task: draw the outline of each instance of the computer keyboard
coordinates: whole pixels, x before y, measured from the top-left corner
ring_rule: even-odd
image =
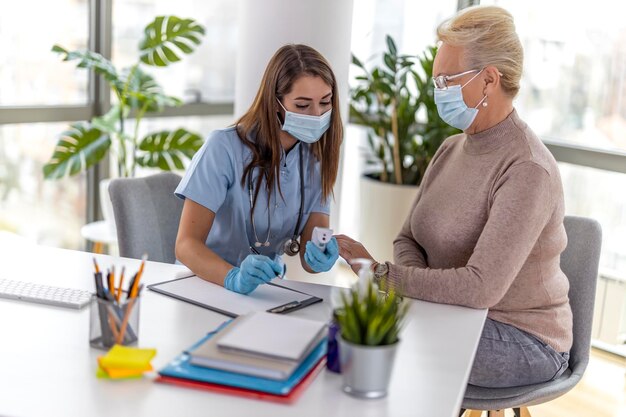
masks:
[[[57,287],[46,285],[6,279],[0,279],[0,298],[12,299],[76,309],[80,309],[89,303],[91,298],[91,293],[87,291],[69,288]]]

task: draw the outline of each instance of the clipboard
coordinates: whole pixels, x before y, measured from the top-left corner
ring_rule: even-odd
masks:
[[[260,286],[251,293],[247,295],[240,294],[229,290],[219,285],[204,280],[194,275],[170,280],[159,283],[149,285],[148,289],[167,296],[234,318],[247,313],[257,311],[265,311],[280,314],[286,314],[323,301],[323,299],[309,294],[280,285],[278,278],[265,285]]]

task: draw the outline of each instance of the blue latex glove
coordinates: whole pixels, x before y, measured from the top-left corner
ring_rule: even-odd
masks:
[[[337,260],[339,255],[338,244],[336,238],[332,237],[330,241],[326,245],[324,253],[311,241],[307,241],[304,257],[305,261],[314,272],[325,272],[331,269]]]
[[[229,290],[243,294],[248,294],[255,290],[260,285],[268,282],[283,272],[283,267],[278,263],[263,255],[248,255],[244,260],[239,267],[232,268],[227,274],[224,281],[224,287]]]

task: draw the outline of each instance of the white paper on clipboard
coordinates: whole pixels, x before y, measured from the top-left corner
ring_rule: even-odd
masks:
[[[280,279],[271,280],[274,285],[261,285],[248,295],[241,294],[228,290],[223,287],[204,280],[196,276],[180,278],[147,286],[151,290],[233,317],[257,311],[267,311],[280,306],[291,305],[294,306],[283,312],[293,311],[321,301],[323,299],[280,286]]]

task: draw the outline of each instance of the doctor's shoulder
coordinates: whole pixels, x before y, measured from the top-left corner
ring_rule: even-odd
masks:
[[[208,134],[204,144],[199,152],[211,155],[214,158],[234,159],[235,155],[241,152],[241,142],[238,137],[234,127],[225,128],[214,130]]]

